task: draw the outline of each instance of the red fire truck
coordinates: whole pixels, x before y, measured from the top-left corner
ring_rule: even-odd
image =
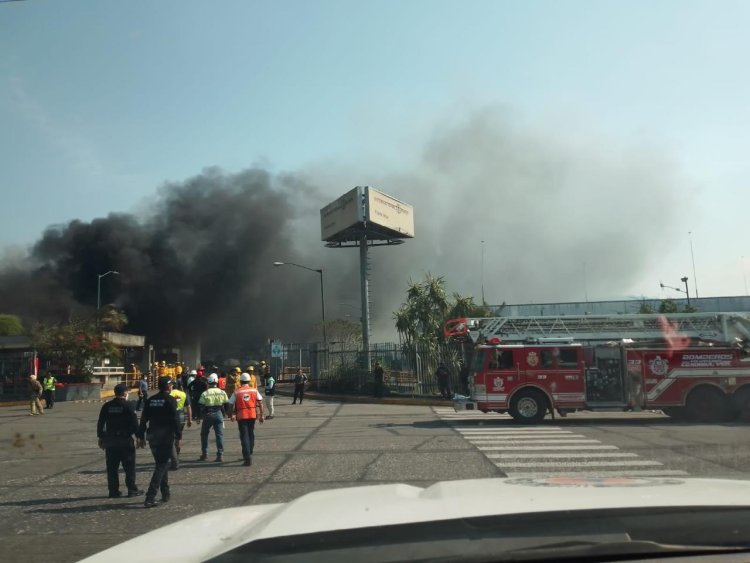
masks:
[[[646,409],[661,410],[670,416],[705,422],[727,421],[742,415],[750,401],[750,313],[698,313],[692,314],[543,317],[499,317],[479,319],[456,319],[445,324],[446,337],[463,339],[474,344],[469,380],[470,397],[454,400],[456,410],[508,412],[518,422],[534,424],[556,411],[562,416],[577,410],[637,411]]]

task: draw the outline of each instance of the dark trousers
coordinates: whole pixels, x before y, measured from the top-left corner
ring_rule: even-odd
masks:
[[[173,444],[171,453],[170,458],[170,465],[174,468],[178,468],[179,464],[179,460],[180,448],[177,446],[178,442],[176,438]],[[182,421],[184,417],[184,412],[180,418],[181,422],[181,431],[184,430],[185,423]]]
[[[170,458],[174,441],[158,443],[151,442],[150,447],[155,463],[154,469],[146,495],[146,499],[155,499],[157,491],[161,492],[162,499],[169,497],[170,493],[168,478]]]
[[[238,420],[238,426],[242,450],[243,460],[249,460],[253,453],[254,449],[254,430],[256,419],[246,419],[244,420]]]
[[[293,403],[296,403],[298,397],[301,405],[303,399],[304,393],[304,384],[295,384],[294,392],[294,396]]]
[[[135,447],[117,447],[105,449],[108,488],[111,495],[119,492],[119,467],[121,463],[125,473],[125,481],[128,491],[137,491],[135,471]]]
[[[383,384],[382,380],[376,379],[375,378],[374,385],[374,396],[377,398],[382,398],[383,396]]]
[[[452,397],[450,385],[449,380],[445,379],[441,379],[437,382],[439,383],[439,388],[441,396],[445,399],[451,399]]]
[[[136,411],[140,411],[145,404],[145,402],[148,398],[148,393],[144,392],[142,396],[139,396],[136,406]]]
[[[44,390],[43,394],[45,402],[45,408],[49,409],[53,407],[55,399],[55,390]]]

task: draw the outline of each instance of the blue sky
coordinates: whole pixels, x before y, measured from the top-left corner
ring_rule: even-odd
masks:
[[[699,280],[705,295],[743,294],[746,275],[740,257],[750,253],[744,233],[750,201],[747,188],[750,84],[746,60],[750,51],[749,4],[741,2],[645,1],[452,2],[444,1],[161,1],[30,0],[0,4],[0,181],[5,211],[0,227],[0,246],[31,244],[47,225],[79,218],[87,220],[115,211],[138,211],[165,181],[179,181],[215,165],[234,172],[259,162],[275,171],[317,169],[333,162],[350,170],[377,164],[397,169],[413,156],[407,148],[457,112],[497,105],[510,109],[528,129],[579,133],[587,144],[633,148],[667,160],[685,184],[673,196],[692,202],[654,276],[633,285],[631,293],[658,295],[653,277],[679,285],[679,275],[691,274],[687,231],[692,231]],[[356,178],[328,187],[332,199],[360,182]]]

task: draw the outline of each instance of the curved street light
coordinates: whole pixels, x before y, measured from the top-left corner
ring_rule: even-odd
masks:
[[[327,348],[327,339],[325,321],[325,309],[324,296],[323,273],[323,269],[315,269],[295,263],[276,261],[272,263],[276,267],[288,265],[304,269],[309,271],[318,273],[320,277],[321,310],[322,312],[322,327],[324,344]]]
[[[120,275],[120,272],[111,270],[103,274],[98,274],[97,293],[97,310],[101,309],[100,308],[101,302],[101,280],[108,275],[112,274],[116,275]]]
[[[685,284],[685,289],[683,290],[679,288],[666,285],[660,282],[660,286],[662,289],[667,288],[674,290],[678,292],[686,293],[687,304],[689,308],[690,304],[690,299],[688,282],[688,278],[689,277],[685,276],[679,279]]]

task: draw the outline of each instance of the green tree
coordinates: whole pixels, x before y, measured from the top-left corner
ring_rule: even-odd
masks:
[[[678,308],[676,304],[670,299],[664,299],[660,304],[659,309],[659,313],[665,314],[678,313]]]
[[[102,330],[108,331],[119,332],[127,325],[128,319],[124,312],[111,305],[107,305],[100,309],[97,314],[97,321]]]
[[[83,381],[89,381],[92,374],[92,368],[106,359],[120,359],[120,350],[114,345],[102,338],[101,326],[96,319],[73,319],[66,323],[49,325],[40,324],[35,326],[32,332],[32,342],[34,347],[41,355],[62,365],[69,365],[74,378]]]
[[[654,314],[655,312],[652,306],[645,301],[643,301],[640,306],[639,310],[639,314]]]
[[[4,314],[0,314],[0,336],[18,336],[24,334],[24,329],[19,317],[12,315]]]
[[[356,347],[362,343],[362,334],[361,325],[346,319],[333,319],[325,321],[326,332],[326,336],[329,343],[340,343],[347,347]],[[314,328],[315,336],[318,340],[322,340],[322,331],[321,329],[322,323],[317,323]]]
[[[434,276],[428,273],[422,282],[410,281],[405,301],[394,314],[395,325],[402,343],[406,347],[430,352],[434,358],[442,357],[444,361],[457,364],[460,356],[446,344],[443,332],[445,322],[450,319],[465,317],[485,317],[489,315],[488,309],[474,302],[473,297],[463,296],[454,292],[449,299],[445,286],[445,279],[441,276]]]

